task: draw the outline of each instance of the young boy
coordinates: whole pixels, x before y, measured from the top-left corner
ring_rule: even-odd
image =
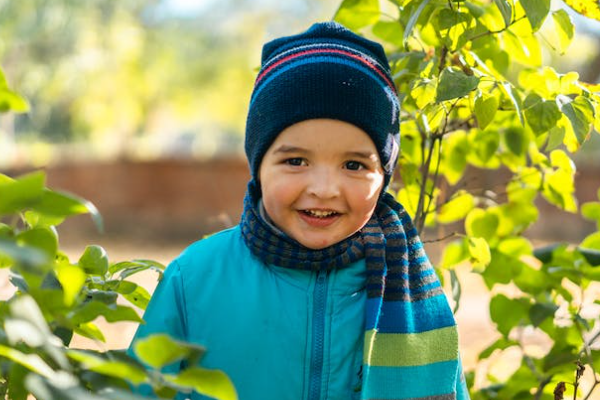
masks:
[[[399,103],[386,56],[380,45],[356,35],[337,23],[318,23],[302,34],[277,39],[264,45],[261,66],[250,102],[246,131],[245,148],[251,172],[241,224],[191,245],[167,269],[150,302],[134,340],[155,333],[167,333],[175,338],[204,345],[207,350],[201,365],[222,370],[232,379],[241,400],[360,399],[468,399],[459,361],[456,326],[442,289],[407,213],[386,190],[397,161],[399,137]],[[194,392],[192,399],[203,398]]]

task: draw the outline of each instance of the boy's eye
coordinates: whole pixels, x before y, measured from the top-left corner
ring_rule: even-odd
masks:
[[[357,161],[348,161],[347,163],[346,161],[345,167],[350,170],[359,170],[365,167],[364,166],[362,163],[361,163]]]
[[[285,162],[286,164],[294,166],[301,166],[305,164],[303,159],[301,158],[289,158],[291,159],[286,159]]]

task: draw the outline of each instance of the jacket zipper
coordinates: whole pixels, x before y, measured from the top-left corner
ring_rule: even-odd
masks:
[[[326,307],[328,284],[328,271],[319,271],[317,274],[316,283],[314,288],[313,307],[312,337],[311,352],[311,358],[309,380],[309,400],[320,400],[321,384],[323,372],[324,344]]]

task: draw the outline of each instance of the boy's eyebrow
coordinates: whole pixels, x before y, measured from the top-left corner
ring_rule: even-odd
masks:
[[[307,153],[310,151],[301,147],[285,145],[281,145],[281,146],[277,148],[274,150],[274,154],[281,153]]]
[[[343,153],[348,157],[355,157],[372,160],[374,161],[378,159],[378,157],[377,153],[372,152],[368,151],[351,151]]]

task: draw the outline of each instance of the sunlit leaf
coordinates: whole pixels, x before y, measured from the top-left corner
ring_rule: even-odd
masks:
[[[564,0],[564,2],[574,10],[579,13],[589,18],[600,20],[600,4],[595,0]]]
[[[489,246],[486,240],[482,238],[476,237],[468,237],[468,246],[469,252],[471,256],[471,261],[475,269],[481,269],[486,267],[490,263],[491,259],[491,255]]]
[[[468,247],[468,243],[465,239],[461,239],[463,240],[454,241],[445,246],[442,255],[440,267],[446,269],[453,267],[468,259],[470,255]]]
[[[101,246],[91,245],[86,247],[84,254],[80,258],[78,264],[86,273],[96,275],[103,276],[108,270],[109,264],[107,255],[105,251]]]
[[[176,376],[166,376],[167,380],[178,385],[192,387],[196,392],[218,400],[237,400],[237,394],[231,381],[226,374],[219,370],[211,370],[198,367],[192,367],[186,369]]]
[[[194,346],[176,340],[164,334],[156,334],[145,338],[136,340],[134,347],[134,352],[140,360],[149,366],[158,369],[162,368],[186,357],[192,352],[196,352],[203,353],[203,348],[199,346]]]
[[[474,113],[478,123],[480,129],[485,129],[493,119],[498,109],[499,105],[499,100],[494,96],[485,96],[478,92],[478,96],[476,96],[474,104]]]
[[[353,30],[357,30],[366,26],[372,25],[378,21],[380,16],[379,1],[375,0],[343,0],[335,14],[334,20]]]
[[[490,240],[495,237],[499,221],[497,215],[491,212],[478,208],[471,211],[467,216],[465,222],[465,228],[468,235],[472,237],[480,237],[486,240]]]
[[[410,96],[414,99],[415,103],[419,109],[424,108],[427,104],[431,103],[435,100],[436,92],[436,81],[429,79],[420,79],[415,81],[413,88],[411,89]]]
[[[460,192],[441,207],[437,217],[439,222],[445,224],[455,222],[462,219],[472,210],[475,205],[475,201],[472,195],[465,191]]]
[[[69,216],[89,213],[96,225],[97,229],[101,232],[103,231],[103,224],[101,216],[96,207],[90,202],[71,194],[48,190],[46,188],[39,202],[32,206],[34,210],[43,215],[58,217],[65,217]]]
[[[552,12],[552,16],[554,21],[556,33],[558,37],[559,41],[559,49],[561,53],[564,53],[570,45],[574,35],[574,27],[571,19],[568,13],[564,9],[560,9]]]
[[[72,305],[80,292],[86,280],[86,274],[79,267],[71,265],[67,263],[59,263],[56,268],[57,277],[63,289],[64,299],[66,305],[68,306]]]
[[[6,179],[0,180],[0,215],[13,213],[19,210],[26,208],[39,201],[43,193],[45,181],[45,174],[41,172],[35,172],[15,179],[11,179],[5,176]]]
[[[372,32],[379,38],[390,43],[399,43],[403,37],[404,30],[401,24],[397,21],[381,21],[381,20],[373,25]]]

